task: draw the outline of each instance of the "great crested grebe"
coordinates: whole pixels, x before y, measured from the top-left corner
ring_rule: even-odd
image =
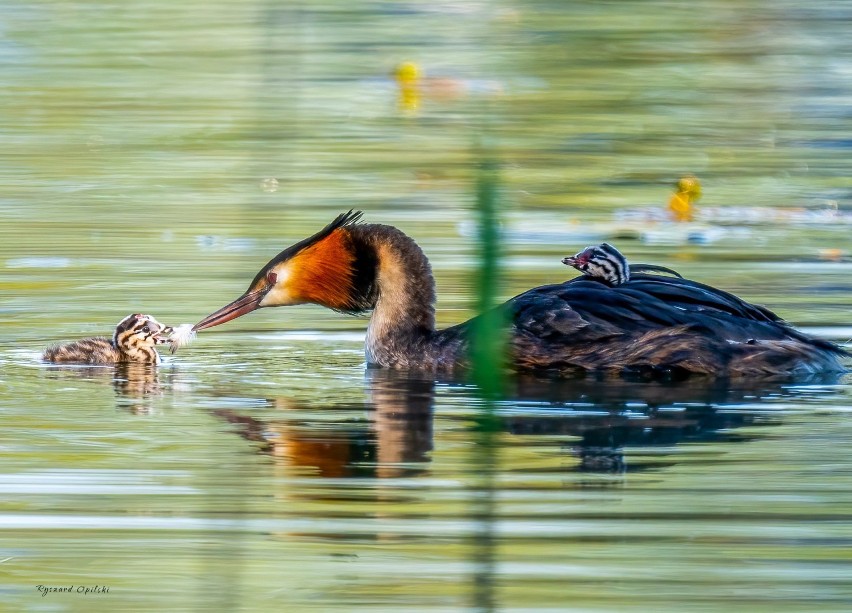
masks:
[[[168,337],[174,330],[170,327],[162,324],[148,314],[131,314],[123,319],[117,326],[111,339],[104,337],[92,337],[69,343],[54,345],[46,349],[42,358],[49,362],[106,365],[133,362],[137,363],[160,364],[160,357],[154,345],[168,343]]]
[[[507,365],[513,370],[568,375],[589,371],[667,376],[700,373],[712,375],[798,373],[844,370],[838,358],[848,354],[837,345],[798,332],[767,309],[746,302],[726,292],[690,280],[659,275],[638,274],[615,286],[588,275],[562,283],[533,288],[502,305],[509,328]],[[367,364],[382,367],[447,372],[467,367],[471,325],[467,322],[440,331],[435,328],[435,285],[428,260],[415,241],[393,226],[357,223],[362,213],[351,211],[339,216],[322,230],[279,253],[258,272],[243,295],[197,323],[192,330],[202,330],[232,320],[258,308],[313,303],[346,313],[372,312],[366,336]]]
[[[629,281],[631,273],[646,272],[659,272],[671,274],[682,279],[680,274],[669,268],[661,266],[646,264],[639,264],[629,265],[624,255],[614,247],[606,242],[599,245],[587,247],[573,256],[563,258],[562,263],[573,267],[588,276],[603,280],[610,285],[620,285]]]

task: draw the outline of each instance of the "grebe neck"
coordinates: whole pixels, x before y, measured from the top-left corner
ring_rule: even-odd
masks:
[[[414,240],[392,226],[365,224],[349,228],[353,241],[359,248],[359,261],[372,258],[374,270],[371,294],[376,298],[367,332],[365,352],[368,363],[386,367],[415,367],[422,353],[435,333],[435,285],[428,259]]]

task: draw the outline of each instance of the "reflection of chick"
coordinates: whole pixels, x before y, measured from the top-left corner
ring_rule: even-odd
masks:
[[[102,364],[112,364],[132,362],[159,364],[160,357],[154,345],[167,342],[166,336],[172,332],[172,328],[161,324],[149,315],[139,314],[132,314],[123,319],[117,326],[112,339],[101,337],[95,337],[64,344],[54,345],[46,349],[43,355],[45,361],[57,363]]]
[[[676,191],[672,196],[668,205],[669,210],[674,220],[680,222],[689,222],[693,220],[694,214],[693,203],[700,199],[701,195],[701,186],[699,180],[693,176],[684,176],[678,180],[676,187]]]
[[[113,387],[118,397],[138,399],[162,395],[163,391],[159,379],[159,369],[155,368],[150,364],[135,362],[121,363],[114,371],[113,380]]]

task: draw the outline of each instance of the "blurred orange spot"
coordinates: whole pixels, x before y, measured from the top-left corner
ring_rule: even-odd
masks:
[[[693,221],[694,217],[693,203],[700,199],[701,195],[701,185],[697,178],[693,176],[684,176],[676,183],[676,191],[672,196],[669,202],[668,207],[674,220],[678,222],[688,222]]]
[[[837,248],[824,248],[826,249],[821,249],[818,253],[820,260],[831,261],[837,262],[842,261],[845,256],[845,251],[841,249]]]

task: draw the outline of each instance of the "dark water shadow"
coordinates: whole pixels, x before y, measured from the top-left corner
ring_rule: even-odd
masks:
[[[612,473],[633,472],[675,464],[675,455],[667,463],[634,461],[628,464],[624,455],[624,448],[671,447],[684,442],[709,442],[743,443],[753,439],[755,435],[737,434],[736,429],[751,426],[768,426],[781,424],[782,413],[772,408],[771,400],[801,397],[839,382],[837,373],[798,379],[787,378],[738,380],[699,378],[670,382],[583,379],[577,380],[546,380],[530,378],[514,380],[503,421],[505,430],[519,436],[566,435],[580,439],[570,444],[570,450],[579,459],[574,471]]]
[[[784,416],[769,401],[831,393],[830,386],[839,382],[837,374],[805,379],[751,380],[740,381],[699,379],[668,383],[623,381],[516,379],[510,382],[505,398],[496,404],[497,431],[521,437],[565,436],[567,453],[578,458],[566,466],[565,471],[613,473],[659,468],[667,464],[624,461],[624,448],[672,446],[685,442],[714,441],[733,444],[751,441],[755,434],[738,434],[736,429],[748,426],[768,426],[780,424]],[[446,397],[454,406],[469,405],[470,413],[457,418],[471,422],[481,402],[474,387],[459,381],[439,381],[417,374],[370,368],[366,375],[369,400],[362,404],[333,404],[313,406],[281,397],[268,399],[269,405],[284,411],[295,411],[296,418],[259,418],[231,408],[213,409],[212,414],[234,426],[234,432],[255,444],[258,452],[309,470],[322,477],[409,477],[427,473],[432,449],[435,403]],[[310,411],[325,412],[332,409],[343,416],[331,423],[311,420]],[[678,461],[673,454],[668,464]]]

